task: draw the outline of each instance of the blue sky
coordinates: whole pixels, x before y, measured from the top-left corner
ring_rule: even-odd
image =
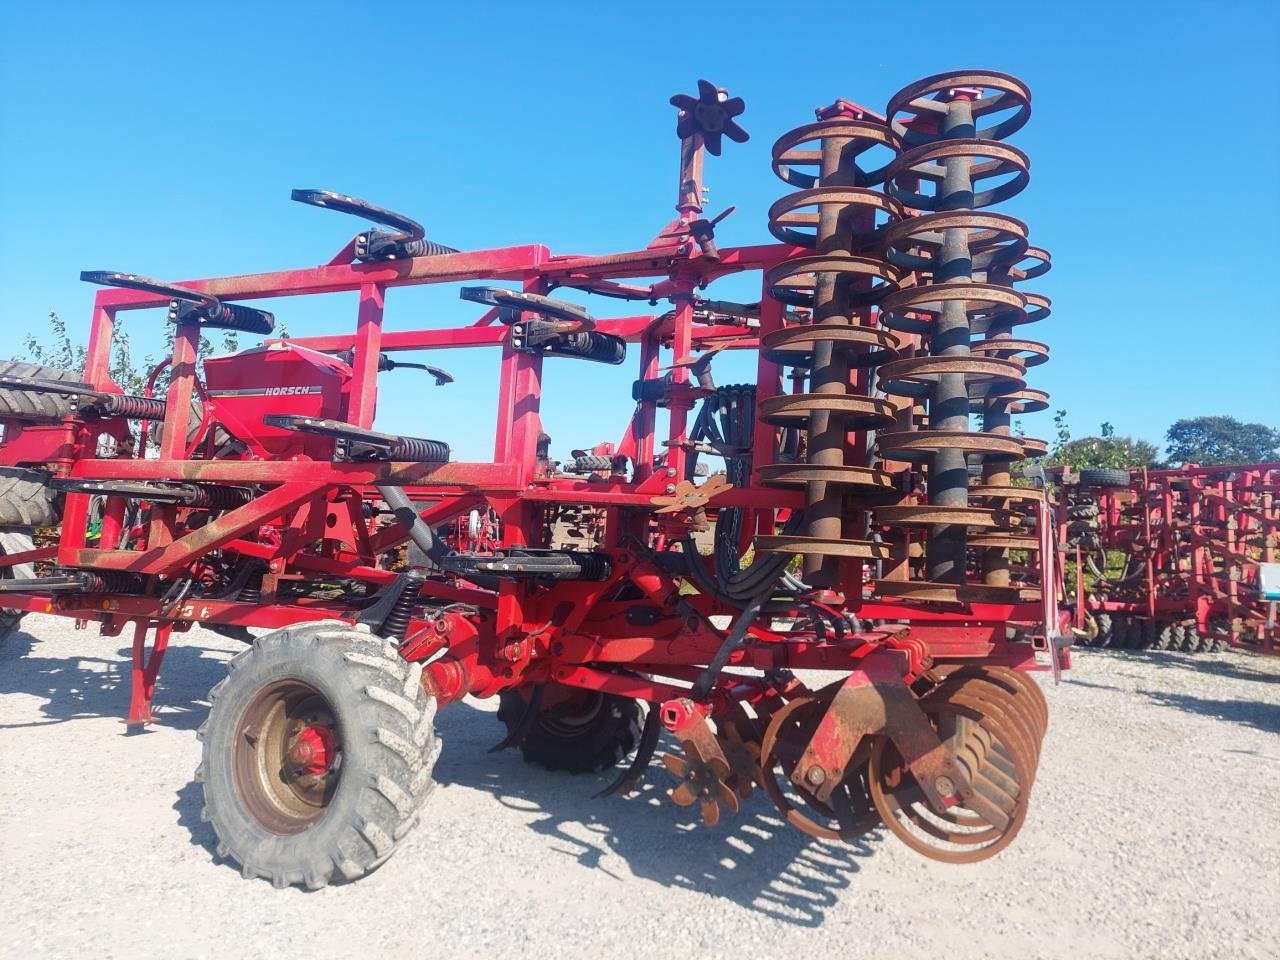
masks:
[[[1275,377],[1280,351],[1273,247],[1279,215],[1280,3],[988,4],[955,21],[949,3],[805,3],[803,19],[784,5],[564,4],[0,4],[0,320],[11,352],[55,310],[84,338],[93,290],[76,279],[81,269],[118,269],[171,278],[233,274],[325,262],[356,230],[358,221],[288,202],[292,187],[330,187],[404,211],[426,223],[431,238],[465,249],[541,241],[557,252],[602,252],[642,247],[671,216],[678,156],[670,94],[691,91],[703,76],[745,98],[749,142],[708,160],[709,209],[739,208],[718,232],[722,244],[766,242],[765,210],[788,189],[768,169],[770,143],[838,96],[881,110],[895,90],[924,75],[959,68],[988,68],[1016,74],[1034,90],[1032,121],[1010,141],[1032,156],[1031,187],[998,209],[1028,221],[1033,241],[1052,250],[1055,269],[1026,287],[1053,297],[1053,316],[1026,334],[1052,344],[1052,360],[1031,373],[1082,436],[1109,419],[1118,431],[1156,441],[1177,417],[1223,413],[1280,427]],[[489,458],[497,353],[477,351],[436,357],[460,382],[428,392],[413,373],[385,374],[379,425],[449,441],[462,458]],[[633,370],[549,360],[544,415],[557,454],[621,434]],[[473,314],[452,290],[417,289],[389,293],[386,329],[455,325]],[[295,336],[354,328],[355,295],[275,301],[274,309]],[[130,314],[130,333],[145,348],[159,341],[163,315]],[[1027,419],[1028,434],[1051,436],[1051,412]],[[607,316],[618,305],[592,298],[588,304]],[[711,295],[748,295],[740,288],[712,286]],[[720,381],[739,376],[726,362]]]

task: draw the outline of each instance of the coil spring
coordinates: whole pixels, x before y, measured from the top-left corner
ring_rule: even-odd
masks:
[[[239,304],[220,302],[208,308],[201,304],[175,300],[170,303],[169,320],[175,323],[196,322],[204,326],[262,335],[269,335],[274,331],[275,323],[274,315],[269,312]]]
[[[1008,585],[1007,550],[1019,530],[1014,500],[1029,491],[1010,492],[1009,463],[1026,455],[1028,445],[1010,433],[1011,413],[1043,409],[1048,396],[1025,388],[1025,367],[1048,358],[1043,344],[1012,339],[1012,327],[1042,317],[1048,303],[1013,290],[1012,282],[1042,272],[1048,256],[1028,246],[1026,225],[1009,216],[977,211],[1020,193],[1029,180],[1029,162],[1021,151],[998,142],[1020,128],[1030,115],[1030,92],[1021,82],[1000,73],[966,72],[932,76],[902,89],[888,102],[887,119],[901,152],[885,175],[885,191],[905,208],[924,212],[891,225],[883,234],[885,257],[912,280],[883,299],[881,319],[892,330],[919,337],[928,354],[889,361],[879,369],[880,387],[889,394],[926,404],[927,428],[881,433],[876,444],[882,458],[922,464],[927,472],[928,506],[895,506],[877,512],[877,520],[927,528],[925,584],[881,583],[885,591],[925,599],[957,599],[965,583],[968,546],[982,546],[1005,556],[1004,566],[994,554],[983,557],[987,583],[998,589]],[[984,465],[983,491],[971,505],[966,456],[978,457]],[[982,430],[971,430],[970,412],[983,416]],[[977,125],[991,115],[1002,116],[980,130]],[[969,541],[969,529],[981,531],[978,540]],[[974,333],[986,336],[975,346]]]
[[[896,156],[895,140],[883,122],[868,117],[859,107],[840,101],[818,112],[818,121],[788,132],[773,145],[773,169],[781,179],[800,189],[776,202],[769,211],[769,230],[782,241],[814,251],[788,260],[769,271],[766,281],[775,300],[812,310],[812,321],[763,332],[761,348],[768,360],[797,368],[796,392],[760,398],[758,418],[772,425],[807,430],[806,462],[780,462],[760,467],[761,483],[806,488],[804,534],[757,537],[756,546],[760,551],[804,554],[804,580],[819,594],[837,594],[840,558],[886,559],[883,544],[845,537],[845,517],[852,498],[864,506],[893,493],[891,476],[858,462],[845,462],[848,432],[874,430],[894,422],[893,404],[871,395],[869,369],[897,355],[898,341],[872,321],[871,308],[898,288],[898,271],[877,253],[877,238],[889,221],[903,216],[898,201],[876,190]]]
[[[106,414],[121,416],[127,418],[154,421],[164,421],[166,402],[160,399],[126,395],[110,395],[96,405]]]
[[[580,568],[580,573],[575,579],[591,581],[603,581],[608,579],[612,571],[611,563],[607,555],[592,552],[572,550],[574,551],[566,551]]]
[[[191,498],[186,501],[186,505],[204,509],[221,510],[230,510],[244,505],[254,498],[253,492],[247,488],[212,484],[184,484],[184,489],[191,491]]]
[[[238,593],[236,597],[237,602],[250,603],[257,603],[261,601],[263,584],[263,576],[260,574],[251,579]]]
[[[400,245],[401,249],[401,255],[408,258],[428,256],[439,256],[448,254],[459,253],[457,249],[425,239],[407,241]]]
[[[544,345],[543,352],[551,355],[584,359],[612,365],[619,365],[626,360],[626,342],[621,337],[595,331],[587,331],[575,333],[564,334]]]
[[[137,575],[123,571],[109,570],[94,571],[59,568],[54,572],[61,574],[76,574],[82,582],[82,591],[90,593],[106,593],[135,594],[143,592],[143,580]]]
[[[410,570],[405,574],[406,580],[405,586],[376,632],[386,639],[404,640],[414,609],[418,602],[421,587],[426,578],[425,572],[418,570]]]
[[[449,445],[440,441],[409,437],[399,437],[391,448],[391,453],[394,458],[401,460],[415,462],[445,463],[449,461],[451,453]]]

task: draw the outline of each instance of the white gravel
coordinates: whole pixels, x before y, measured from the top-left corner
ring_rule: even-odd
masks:
[[[352,956],[762,957],[993,958],[1272,958],[1280,954],[1280,803],[1280,657],[1079,652],[1069,681],[1047,689],[1053,715],[1028,824],[1011,849],[983,864],[955,868],[923,860],[886,835],[852,847],[815,842],[782,825],[759,794],[713,831],[665,799],[664,773],[631,799],[590,800],[605,778],[557,776],[525,765],[516,752],[485,754],[501,733],[488,703],[454,705],[437,722],[445,744],[426,821],[384,868],[360,882],[311,894],[248,881],[211,857],[212,832],[199,818],[200,798],[191,781],[208,690],[237,644],[198,629],[174,639],[157,695],[159,723],[141,736],[126,736],[120,721],[128,696],[127,644],[54,618],[31,616],[0,655],[0,957],[122,958]]]

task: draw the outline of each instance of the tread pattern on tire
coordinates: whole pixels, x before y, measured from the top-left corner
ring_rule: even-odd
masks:
[[[73,412],[72,399],[65,395],[19,391],[10,389],[0,389],[0,417],[4,417],[32,421],[56,421]],[[72,382],[82,382],[82,376],[79,372],[20,361],[0,361],[0,374],[17,377]]]
[[[1130,484],[1130,475],[1127,470],[1114,468],[1090,468],[1079,471],[1079,482],[1081,486],[1105,488],[1127,488]]]
[[[404,662],[393,643],[338,620],[290,626],[259,637],[252,647],[239,653],[228,662],[229,674],[210,691],[210,715],[197,733],[204,752],[195,779],[202,784],[205,805],[200,816],[214,826],[218,856],[238,862],[243,876],[265,878],[278,888],[299,885],[315,890],[332,882],[356,880],[385,862],[417,822],[422,807],[435,786],[431,775],[442,746],[432,727],[437,703],[421,685],[422,664]],[[230,751],[217,750],[236,736],[240,704],[271,679],[278,679],[281,661],[295,658],[332,675],[350,701],[340,721],[347,744],[359,743],[363,759],[356,769],[345,768],[344,776],[365,774],[365,780],[340,781],[330,809],[318,823],[290,837],[287,844],[262,844],[263,829],[252,822],[231,789],[223,790],[219,784],[232,782],[229,775],[212,776],[215,764],[231,767]],[[336,714],[343,705],[331,702]]]
[[[573,773],[594,773],[613,767],[635,749],[640,737],[643,715],[640,704],[634,700],[606,693],[595,721],[576,736],[566,737],[558,735],[535,720],[520,747],[525,762],[539,765],[549,770]],[[508,731],[512,730],[524,714],[526,702],[517,689],[500,692],[498,717],[507,727]]]
[[[47,482],[51,475],[46,471],[6,466],[0,468],[0,527],[32,528],[57,525],[59,518]]]

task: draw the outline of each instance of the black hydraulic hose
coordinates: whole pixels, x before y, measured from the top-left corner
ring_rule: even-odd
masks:
[[[405,525],[410,539],[418,546],[432,563],[438,568],[442,566],[441,561],[447,548],[445,544],[436,539],[429,525],[423,521],[402,488],[389,485],[375,485],[399,522]]]
[[[418,546],[437,569],[443,569],[442,559],[446,556],[448,548],[446,544],[436,538],[428,524],[423,521],[402,488],[389,485],[375,485],[398,521],[405,525],[410,539]],[[479,575],[472,575],[465,578],[471,583],[484,589],[497,590],[500,582],[498,577]]]

